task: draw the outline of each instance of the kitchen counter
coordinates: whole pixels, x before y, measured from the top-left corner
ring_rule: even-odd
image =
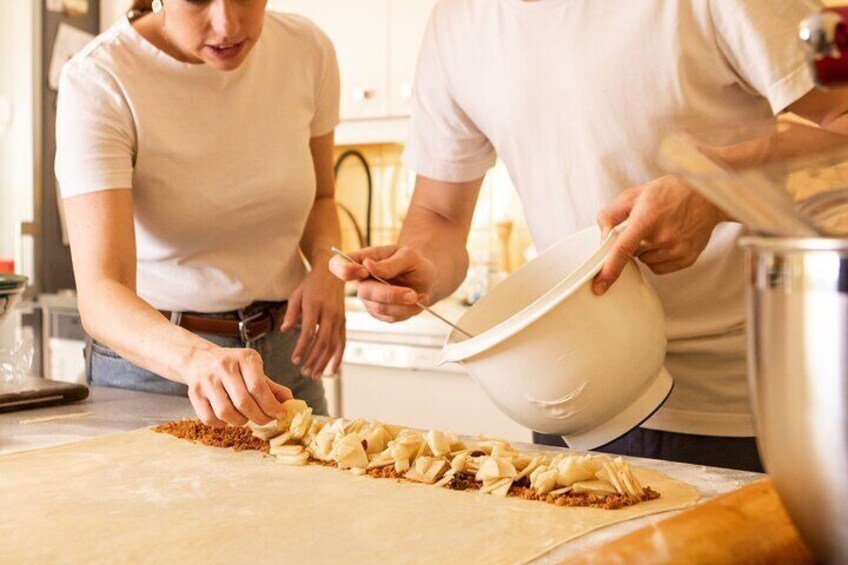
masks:
[[[373,318],[365,309],[361,301],[354,296],[345,298],[347,328],[348,334],[380,334],[392,340],[441,347],[450,332],[450,328],[443,322],[426,312],[402,322],[391,324]],[[451,297],[436,304],[433,309],[447,319],[455,322],[463,316],[469,307],[465,305],[456,297]]]
[[[0,414],[0,455],[22,451],[66,444],[107,434],[158,425],[167,421],[194,416],[194,412],[188,400],[184,398],[135,392],[112,388],[94,387],[88,399],[80,403]],[[26,421],[65,416],[80,415],[72,418],[30,423]]]
[[[106,434],[157,425],[166,421],[194,416],[188,399],[105,388],[92,388],[92,393],[87,401],[71,405],[0,414],[0,455],[76,442]],[[764,476],[760,474],[653,460],[627,458],[634,464],[658,470],[672,477],[692,484],[706,500],[720,494],[731,492]],[[623,535],[643,526],[666,518],[672,514],[666,513],[608,527],[563,545],[536,562],[553,563],[573,554]],[[43,421],[44,418],[79,414],[74,418]],[[535,449],[535,446],[515,444],[522,449]],[[25,422],[36,419],[43,420],[30,423]]]

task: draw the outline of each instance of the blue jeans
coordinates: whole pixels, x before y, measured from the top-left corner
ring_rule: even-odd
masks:
[[[661,431],[640,428],[636,428],[623,436],[592,451],[621,455],[673,461],[764,473],[754,437],[731,437],[703,436]],[[567,447],[562,437],[533,432],[533,437],[536,444],[560,447]]]
[[[103,344],[90,339],[86,349],[87,378],[90,385],[125,389],[143,392],[187,397],[187,386],[181,383],[170,381],[125,360]],[[295,398],[304,400],[313,410],[316,415],[327,415],[327,405],[322,380],[314,381],[301,375],[298,367],[291,363],[291,358],[299,333],[293,330],[285,333],[280,332],[279,327],[275,327],[273,331],[251,345],[262,357],[266,374],[274,381],[291,389]],[[198,333],[200,337],[224,347],[244,347],[240,338]]]

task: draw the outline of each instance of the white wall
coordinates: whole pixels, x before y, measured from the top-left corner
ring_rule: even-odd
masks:
[[[34,145],[33,98],[34,86],[33,65],[35,30],[35,8],[37,0],[0,0],[0,60],[0,115],[0,137],[0,259],[16,258],[19,264],[17,237],[20,222],[32,220],[34,185]],[[14,335],[16,316],[11,316],[0,325],[0,348],[10,346]]]
[[[0,53],[12,55],[0,57],[0,105],[11,109],[11,120],[0,134],[0,258],[13,258],[16,252],[16,237],[19,222],[31,220],[32,214],[34,160],[33,149],[33,95],[34,87],[33,66],[34,44],[34,5],[37,0],[0,0]]]
[[[33,179],[34,167],[34,71],[33,62],[35,42],[36,11],[44,0],[0,0],[0,53],[4,54],[0,59],[0,259],[14,258],[20,251],[17,247],[17,236],[20,222],[32,220],[34,186]],[[131,6],[131,0],[101,0],[101,27],[108,27]],[[5,128],[4,109],[11,109],[11,120]],[[20,267],[21,257],[17,258]]]
[[[132,0],[100,0],[100,27],[102,31],[108,28],[116,21],[127,12],[132,4]]]

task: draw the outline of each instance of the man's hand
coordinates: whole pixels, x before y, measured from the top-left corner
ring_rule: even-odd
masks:
[[[667,175],[647,183],[627,189],[609,206],[598,215],[598,222],[605,237],[613,227],[627,220],[628,224],[621,232],[602,270],[595,278],[593,288],[596,294],[603,294],[615,282],[630,259],[637,257],[655,273],[664,274],[680,270],[693,265],[707,245],[714,229],[720,222],[730,220],[727,215],[688,186],[678,177]]]
[[[421,312],[416,302],[429,305],[431,290],[435,280],[435,268],[433,264],[411,248],[400,246],[385,246],[365,249],[348,254],[356,261],[365,267],[359,266],[340,256],[333,257],[330,262],[330,271],[343,281],[359,281],[357,294],[373,317],[386,322],[396,322],[405,320]],[[371,273],[393,284],[388,286],[370,278]]]

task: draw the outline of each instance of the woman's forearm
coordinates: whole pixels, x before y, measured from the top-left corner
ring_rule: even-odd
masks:
[[[335,180],[333,163],[334,143],[334,135],[332,132],[323,136],[310,139],[310,151],[312,155],[316,182],[316,196],[305,226],[300,243],[301,250],[314,270],[329,272],[329,260],[332,255],[330,248],[341,244],[341,231],[335,199]]]
[[[133,363],[171,380],[184,383],[186,362],[199,350],[214,347],[212,344],[174,325],[136,294],[136,258],[132,191],[128,189],[118,189],[75,196],[64,201],[78,295],[78,304],[84,326],[90,336],[114,350],[119,355]]]
[[[151,306],[136,295],[135,291],[117,281],[104,279],[80,289],[78,303],[85,329],[90,336],[106,345],[126,360],[172,381],[185,382],[184,369],[197,352],[214,348],[213,344],[180,327],[174,325]]]
[[[341,245],[341,231],[335,201],[332,196],[317,197],[314,203],[306,224],[301,241],[301,249],[313,269],[328,270],[329,259],[332,255],[331,247]]]

